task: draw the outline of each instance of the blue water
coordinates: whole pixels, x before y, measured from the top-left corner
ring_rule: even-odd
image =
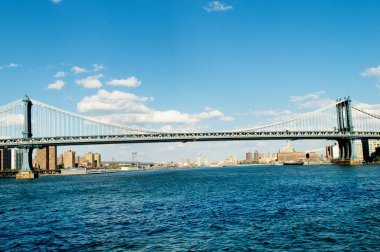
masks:
[[[14,179],[0,179],[0,250],[12,251],[51,250],[92,251],[103,250],[125,251],[212,251],[219,250],[232,251],[271,250],[361,250],[378,251],[380,247],[380,166],[343,167],[331,166],[300,166],[296,167],[244,167],[132,172],[127,173],[44,177],[31,181],[18,181]]]

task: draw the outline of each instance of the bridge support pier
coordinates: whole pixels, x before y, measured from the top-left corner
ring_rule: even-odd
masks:
[[[33,179],[38,178],[38,173],[35,172],[33,168],[32,159],[33,148],[24,148],[23,150],[23,154],[22,167],[20,171],[16,175],[16,179]]]
[[[33,168],[32,159],[33,147],[31,146],[26,146],[24,147],[23,148],[23,159],[21,171],[17,174],[16,175],[16,179],[33,179],[38,178],[38,173],[35,172]],[[31,111],[32,105],[33,105],[28,96],[25,96],[23,100],[24,106],[24,122],[23,139],[26,140],[30,139],[32,136],[32,128]]]
[[[342,165],[355,165],[362,164],[361,160],[356,158],[356,154],[355,147],[353,139],[347,138],[337,139],[338,144],[340,153],[339,158],[333,161],[335,164]],[[353,128],[351,108],[351,100],[348,96],[348,98],[341,101],[339,100],[336,106],[337,114],[337,119],[338,125],[337,130],[341,132],[348,132],[353,133]]]

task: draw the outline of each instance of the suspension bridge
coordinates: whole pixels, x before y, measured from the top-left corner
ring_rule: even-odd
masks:
[[[226,141],[249,140],[292,140],[315,139],[336,140],[339,146],[341,160],[351,160],[355,158],[355,154],[353,141],[357,139],[365,140],[372,139],[380,139],[380,116],[368,109],[368,105],[353,101],[349,98],[340,99],[329,105],[315,111],[297,116],[291,119],[249,129],[226,131],[202,132],[164,132],[113,124],[99,120],[95,117],[87,117],[66,111],[26,97],[1,107],[0,108],[0,148],[18,148],[23,150],[23,164],[21,168],[21,172],[33,173],[32,158],[33,149],[49,146],[106,144],[115,144],[169,142]]]

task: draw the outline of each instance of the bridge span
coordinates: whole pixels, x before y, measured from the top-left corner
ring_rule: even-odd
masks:
[[[372,111],[370,105],[354,102],[349,98],[339,99],[334,103],[309,113],[304,114],[279,122],[242,130],[201,132],[165,132],[118,125],[106,122],[95,117],[86,117],[76,114],[33,100],[25,95],[24,99],[0,107],[0,148],[19,148],[23,150],[23,160],[22,171],[27,179],[33,177],[32,156],[33,149],[53,145],[57,146],[74,145],[107,144],[122,144],[178,142],[230,141],[259,140],[336,140],[339,146],[341,160],[350,160],[355,159],[354,140],[380,139],[380,120],[379,111]]]

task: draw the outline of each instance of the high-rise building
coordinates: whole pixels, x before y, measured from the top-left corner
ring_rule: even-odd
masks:
[[[23,151],[19,149],[12,149],[11,152],[11,169],[18,169],[22,168],[23,156]]]
[[[98,168],[102,167],[101,160],[101,154],[99,153],[94,153],[94,156],[95,166]]]
[[[11,168],[11,150],[7,148],[0,148],[0,166],[1,170],[2,170],[6,169]]]
[[[366,161],[370,161],[371,157],[372,159],[375,152],[376,152],[376,148],[379,147],[380,147],[380,139],[363,139],[362,142],[363,155],[363,159]]]
[[[71,150],[66,151],[63,155],[63,163],[65,168],[70,168],[75,167],[75,152]]]
[[[35,160],[36,164],[35,164],[37,169],[46,170],[48,169],[49,165],[49,159],[48,161],[49,153],[49,149],[48,147],[45,147],[41,148],[37,148],[36,151],[36,156]]]
[[[252,162],[253,160],[252,156],[252,152],[247,152],[246,155],[246,162]]]
[[[256,150],[253,155],[253,161],[258,162],[260,158],[260,153]]]
[[[42,170],[52,170],[56,169],[57,165],[57,147],[55,146],[49,146],[45,147],[36,149],[36,155],[35,162],[36,168],[38,168]]]
[[[360,140],[355,140],[354,143],[355,151],[355,155],[357,159],[361,159],[362,160],[364,159],[363,152],[363,148],[362,141]]]
[[[50,170],[55,170],[57,167],[57,146],[49,146],[48,151],[48,158],[49,156],[48,165],[49,165],[48,168]]]
[[[63,154],[62,154],[58,156],[57,159],[57,164],[59,165],[63,165],[64,162],[63,159],[64,161]]]
[[[87,166],[90,167],[95,167],[95,164],[94,153],[90,152],[88,153],[86,153],[84,157],[85,161],[86,163],[87,161]]]

